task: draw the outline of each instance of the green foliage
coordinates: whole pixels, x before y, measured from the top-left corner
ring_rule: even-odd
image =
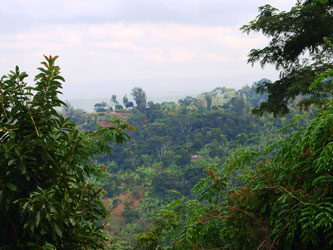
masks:
[[[333,249],[333,235],[332,231],[333,219],[333,160],[333,101],[330,101],[308,126],[293,133],[284,140],[280,140],[275,144],[279,149],[276,154],[270,153],[274,147],[269,147],[261,152],[243,149],[239,149],[227,159],[222,169],[216,168],[210,168],[208,177],[199,181],[193,190],[201,194],[201,199],[185,201],[178,205],[182,208],[166,207],[168,214],[184,218],[184,222],[178,222],[176,228],[169,219],[161,216],[158,224],[148,231],[137,236],[139,249],[167,249],[172,246],[172,249],[220,249],[224,248],[235,249]],[[167,242],[170,234],[176,236]],[[149,242],[154,244],[155,248],[150,248]]]
[[[133,205],[133,202],[126,202],[124,203],[125,207],[124,211],[122,215],[124,218],[126,223],[131,223],[135,220],[138,219],[139,215],[137,211],[130,207]]]
[[[126,94],[123,98],[123,103],[125,107],[126,108],[130,108],[134,106],[132,105],[134,105],[132,101],[131,103],[128,99],[127,95]]]
[[[139,201],[137,210],[127,207],[119,219],[118,208],[113,212],[117,215],[111,218],[112,231],[113,236],[122,240],[117,240],[117,249],[133,249],[135,245],[135,235],[144,231],[149,225],[153,224],[158,209],[179,196],[173,191],[180,192],[184,197],[184,202],[200,195],[192,192],[192,188],[206,175],[205,168],[222,165],[232,151],[241,145],[246,146],[251,146],[251,151],[261,149],[271,144],[278,129],[291,121],[291,117],[296,113],[292,110],[285,118],[274,118],[270,114],[260,118],[250,115],[250,109],[264,100],[266,95],[257,94],[255,90],[257,83],[250,87],[246,86],[237,91],[233,89],[218,88],[194,98],[188,97],[176,104],[172,102],[157,103],[149,102],[145,108],[141,110],[136,108],[126,112],[122,111],[117,113],[120,117],[124,115],[128,116],[127,121],[136,127],[136,131],[130,134],[132,139],[125,145],[115,146],[113,155],[100,155],[96,160],[101,164],[105,165],[109,174],[103,181],[102,186],[107,192],[105,197],[114,199],[125,196],[129,193],[141,193],[135,199]],[[86,117],[77,125],[84,130],[96,130],[96,123],[109,120],[109,114],[85,114],[74,111],[71,119],[79,118],[81,114]],[[229,183],[234,187],[240,184],[239,180],[233,179]],[[282,133],[287,134],[295,129],[295,124]],[[306,114],[298,121],[303,123],[310,114]],[[206,94],[211,97],[211,104],[207,105]],[[245,170],[235,172],[232,176],[244,173]],[[213,194],[216,187],[209,189]],[[237,151],[240,155],[244,151]],[[253,144],[260,142],[259,146]]]
[[[108,214],[101,201],[102,189],[95,185],[97,179],[102,176],[104,167],[97,168],[92,165],[91,160],[94,155],[112,152],[108,142],[123,143],[129,138],[122,130],[132,128],[127,124],[122,124],[118,121],[114,121],[115,126],[107,128],[101,128],[96,131],[83,134],[77,130],[75,124],[62,117],[55,109],[65,104],[57,98],[64,80],[60,75],[59,67],[54,64],[57,57],[50,56],[42,63],[43,67],[39,69],[40,73],[35,77],[36,85],[30,88],[24,81],[27,76],[26,72],[20,72],[18,67],[8,75],[1,78],[0,85],[0,142],[0,219],[1,223],[0,234],[0,249],[105,249],[107,237],[103,231],[105,227],[101,220]]]
[[[97,112],[106,112],[107,108],[107,103],[105,102],[101,102],[103,103],[96,103],[94,106],[94,110]]]
[[[116,105],[120,103],[117,101],[117,96],[116,95],[112,95],[111,100],[112,103]]]
[[[300,106],[305,108],[314,103],[322,104],[322,99],[332,94],[322,89],[322,91],[314,91],[308,88],[316,76],[332,67],[332,49],[327,42],[327,38],[332,38],[333,32],[333,22],[332,1],[304,0],[299,2],[288,12],[280,12],[268,4],[259,8],[259,14],[256,19],[241,28],[245,33],[256,32],[261,32],[270,39],[269,45],[261,49],[252,49],[249,54],[248,62],[253,63],[259,61],[262,67],[268,64],[274,64],[276,68],[281,70],[280,75],[280,79],[274,82],[263,82],[257,87],[258,92],[268,92],[268,97],[267,101],[261,103],[259,108],[254,109],[255,113],[262,114],[266,111],[273,113],[275,115],[284,115],[289,111],[288,103],[301,95],[305,98],[299,102]]]
[[[143,90],[142,88],[136,87],[132,89],[132,93],[131,94],[133,97],[137,105],[137,108],[142,111],[145,110],[146,106],[147,99],[146,94]]]

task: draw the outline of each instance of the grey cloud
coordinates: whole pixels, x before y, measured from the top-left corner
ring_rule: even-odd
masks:
[[[256,15],[258,6],[265,4],[264,0],[244,0],[240,1],[220,0],[144,0],[137,1],[131,0],[103,0],[97,1],[85,0],[70,0],[44,1],[36,0],[31,3],[30,1],[10,0],[6,0],[2,2],[0,17],[0,28],[2,32],[9,32],[13,30],[25,29],[33,26],[42,25],[72,23],[95,23],[118,22],[168,22],[186,24],[220,26],[240,26]],[[282,2],[292,2],[286,0],[280,1],[280,6]],[[279,2],[276,0],[271,2]]]

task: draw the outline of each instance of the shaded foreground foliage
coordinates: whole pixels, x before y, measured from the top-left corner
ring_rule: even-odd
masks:
[[[56,57],[49,56],[42,63],[44,67],[39,69],[40,73],[35,77],[36,85],[30,88],[24,81],[27,76],[26,72],[20,72],[18,67],[8,75],[1,78],[0,85],[0,95],[1,99],[0,112],[0,217],[1,224],[0,231],[0,249],[105,249],[108,238],[103,231],[105,226],[101,220],[108,214],[101,201],[103,190],[95,185],[96,181],[102,175],[103,167],[94,167],[91,160],[94,155],[101,153],[110,153],[112,149],[107,142],[124,143],[129,137],[122,130],[132,128],[127,124],[122,124],[118,121],[114,120],[114,126],[83,134],[76,129],[75,123],[71,123],[66,119],[59,115],[55,108],[65,104],[56,97],[64,80],[60,75],[60,69],[55,64]]]

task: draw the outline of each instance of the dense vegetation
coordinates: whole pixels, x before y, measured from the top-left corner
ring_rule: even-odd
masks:
[[[333,139],[332,135],[333,127],[333,104],[331,100],[309,125],[296,131],[285,139],[280,140],[261,151],[244,148],[238,149],[230,156],[222,167],[210,167],[208,176],[200,180],[193,190],[200,195],[200,199],[191,199],[181,198],[164,207],[160,212],[160,219],[156,221],[154,227],[138,236],[138,242],[142,249],[220,249],[224,248],[237,249],[331,249],[333,245],[333,233],[332,229],[333,215],[332,193]],[[279,148],[277,154],[273,153],[274,148]]]
[[[149,103],[143,88],[132,89],[133,103],[125,94],[122,106],[113,94],[110,105],[105,102],[95,104],[95,113],[87,113],[65,104],[57,98],[63,80],[55,63],[56,57],[47,57],[35,79],[36,85],[29,88],[24,81],[27,75],[17,69],[0,80],[1,107],[0,120],[0,218],[2,223],[0,241],[0,249],[101,249],[109,247],[117,249],[333,249],[333,177],[333,127],[332,12],[333,1],[328,0],[301,0],[288,12],[281,12],[268,5],[259,8],[259,15],[255,20],[242,27],[244,32],[259,31],[271,38],[269,45],[262,49],[253,49],[249,55],[249,62],[260,62],[262,66],[273,64],[281,70],[280,78],[274,82],[265,79],[236,91],[220,87],[195,97],[186,97],[176,102]],[[54,109],[63,105],[62,115]],[[107,219],[107,208],[111,211],[112,217]],[[297,105],[311,111],[304,113]],[[126,141],[130,135],[131,139],[127,144],[117,145]],[[262,117],[252,116],[251,109]]]
[[[75,120],[81,129],[96,129],[96,124],[109,125],[107,121],[115,117],[126,119],[132,125],[136,128],[135,132],[130,133],[131,139],[127,144],[115,148],[114,154],[101,156],[97,159],[99,163],[106,166],[110,175],[103,183],[103,187],[107,192],[105,196],[113,216],[110,221],[112,234],[122,239],[118,241],[118,249],[133,249],[135,235],[145,230],[156,217],[156,211],[162,206],[178,198],[180,193],[186,199],[198,198],[198,194],[193,194],[192,189],[200,179],[207,176],[207,168],[223,165],[229,154],[242,145],[254,148],[262,148],[271,143],[277,135],[278,129],[290,123],[294,114],[301,114],[298,110],[293,108],[286,118],[276,118],[267,114],[262,118],[251,115],[250,111],[267,97],[263,94],[256,94],[256,88],[264,79],[250,87],[246,86],[239,90],[230,89],[219,87],[210,92],[203,93],[197,97],[187,97],[176,103],[166,102],[161,104],[150,102],[143,108],[137,108],[138,104],[132,109],[112,112],[109,107],[107,112],[85,113],[79,110],[69,110],[67,106],[63,111],[71,120]],[[303,124],[312,117],[312,113],[308,113],[297,121]],[[282,134],[285,135],[296,129],[295,125],[290,127]],[[123,204],[123,209],[120,219],[116,212]]]

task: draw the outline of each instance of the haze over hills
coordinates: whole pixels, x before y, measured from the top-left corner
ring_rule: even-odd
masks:
[[[80,88],[76,94],[67,92],[63,97],[62,100],[67,101],[76,109],[82,109],[88,112],[94,112],[94,105],[103,101],[109,103],[112,95],[116,94],[118,99],[121,103],[125,93],[129,99],[133,102],[133,98],[131,95],[131,90],[135,87],[142,87],[147,95],[147,102],[152,101],[155,103],[170,102],[176,102],[181,99],[187,96],[195,97],[205,92],[207,92],[218,87],[223,87],[230,88],[230,84],[218,84],[214,85],[210,83],[203,85],[199,88],[194,84],[193,88],[190,90],[182,89],[174,90],[170,90],[167,92],[162,92],[157,89],[151,88],[147,88],[147,89],[139,84],[131,86],[129,85],[125,85],[123,91],[116,88],[115,92],[110,91],[98,92],[98,90],[91,89],[91,96],[86,96],[84,88]],[[238,88],[232,88],[238,90],[243,87],[248,85],[249,86],[256,83],[255,82],[248,84],[244,84]],[[262,78],[259,82],[265,80],[269,80],[266,78]]]
[[[85,111],[89,112],[93,112],[94,110],[94,105],[101,102],[105,101],[106,102],[110,102],[110,100],[111,96],[108,98],[102,98],[82,99],[74,99],[68,100],[71,105],[76,109],[82,109]],[[148,96],[148,102],[153,101],[154,103],[169,102],[176,102],[180,99],[184,98],[187,95],[180,95],[176,96],[177,95],[173,96]],[[121,99],[122,101],[123,95],[117,95],[120,101]],[[191,95],[195,96],[200,93],[196,93]],[[131,99],[129,94],[126,95]]]

